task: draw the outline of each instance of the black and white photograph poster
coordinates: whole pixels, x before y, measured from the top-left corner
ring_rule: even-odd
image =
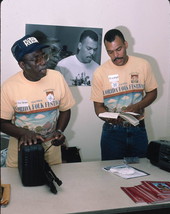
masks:
[[[26,24],[26,34],[29,34],[37,38],[40,43],[48,44],[50,46],[45,50],[49,56],[49,59],[47,65],[49,69],[53,69],[61,72],[69,86],[91,86],[92,77],[93,73],[100,64],[101,62],[101,55],[102,33],[102,28],[80,27],[60,26],[46,25]]]

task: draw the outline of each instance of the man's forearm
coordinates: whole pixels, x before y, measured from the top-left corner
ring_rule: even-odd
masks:
[[[57,123],[56,130],[58,130],[58,129],[62,131],[64,131],[68,124],[71,116],[71,110],[70,109],[66,111],[61,112],[63,111],[60,111],[59,117]]]
[[[132,104],[128,106],[127,107],[124,111],[126,111],[127,113],[127,111],[131,112],[140,113],[144,111],[144,107],[145,108],[151,104],[156,99],[157,95],[157,89],[154,90],[150,92],[147,92],[144,98],[139,102],[135,104]]]
[[[104,103],[102,103],[94,102],[94,107],[96,115],[98,116],[99,114],[107,111],[106,106],[105,108]],[[107,118],[98,117],[102,120],[105,121],[107,121]]]
[[[10,136],[14,137],[18,139],[25,134],[25,132],[29,131],[28,130],[20,127],[18,127],[11,123],[11,121],[7,121],[2,119],[0,119],[1,127],[1,132],[2,132]]]
[[[143,109],[150,105],[152,103],[153,103],[157,96],[157,89],[154,90],[150,92],[147,92],[145,96],[142,101],[139,102],[140,109]]]

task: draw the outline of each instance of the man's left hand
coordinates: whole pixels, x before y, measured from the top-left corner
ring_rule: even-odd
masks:
[[[56,131],[54,135],[54,138],[51,143],[53,144],[51,145],[58,146],[62,145],[65,141],[65,137],[61,132],[57,131]]]

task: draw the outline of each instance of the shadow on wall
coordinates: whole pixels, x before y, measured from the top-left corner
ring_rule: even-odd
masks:
[[[71,111],[71,118],[68,125],[66,129],[67,133],[69,133],[69,135],[67,137],[68,145],[69,143],[69,141],[73,139],[74,139],[76,133],[72,130],[72,128],[76,122],[76,121],[79,116],[79,106],[83,99],[79,90],[79,85],[78,87],[76,86],[72,86],[74,87],[70,87],[70,89],[74,98],[76,103],[75,104],[72,108]]]

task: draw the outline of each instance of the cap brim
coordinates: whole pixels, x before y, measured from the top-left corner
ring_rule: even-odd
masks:
[[[26,54],[31,53],[35,51],[43,49],[49,47],[49,45],[46,45],[38,44],[34,46],[29,49],[24,53]]]

